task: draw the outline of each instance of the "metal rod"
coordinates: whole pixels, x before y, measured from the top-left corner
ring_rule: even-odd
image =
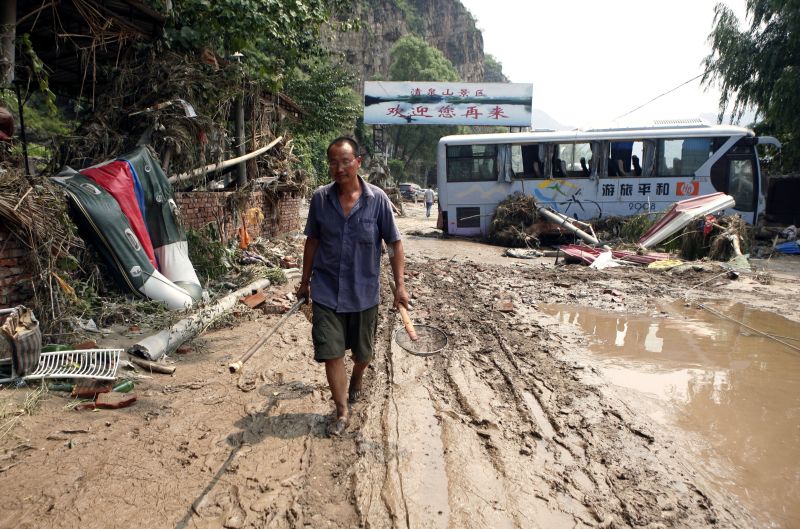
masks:
[[[229,372],[234,373],[240,370],[245,362],[257,352],[272,335],[277,331],[290,315],[297,311],[306,301],[305,297],[300,297],[294,304],[283,316],[279,322],[264,336],[261,338],[246,351],[239,360],[229,365]]]

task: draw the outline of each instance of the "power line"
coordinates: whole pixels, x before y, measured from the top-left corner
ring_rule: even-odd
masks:
[[[626,116],[642,108],[656,100],[680,88],[685,85],[690,83],[706,74],[704,72],[692,78],[669,90],[655,97],[643,104],[637,107],[632,110],[621,115],[615,118],[614,117],[614,121]]]

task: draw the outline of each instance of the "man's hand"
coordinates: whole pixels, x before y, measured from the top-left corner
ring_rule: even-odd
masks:
[[[401,305],[407,309],[409,308],[409,296],[404,284],[401,284],[396,287],[394,293],[394,308],[397,308]]]
[[[310,301],[310,291],[309,282],[301,280],[295,293],[296,299],[305,298],[305,304],[308,304]]]

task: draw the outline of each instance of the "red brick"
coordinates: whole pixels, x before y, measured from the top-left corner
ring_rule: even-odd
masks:
[[[240,303],[241,302],[246,305],[250,308],[254,308],[265,302],[267,298],[266,294],[262,291],[259,291],[254,294],[240,299]]]

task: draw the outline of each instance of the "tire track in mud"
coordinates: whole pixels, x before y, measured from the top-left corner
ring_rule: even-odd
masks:
[[[542,447],[549,442],[552,425],[547,415],[534,413],[538,408],[535,397],[531,400],[525,397],[527,387],[523,373],[497,328],[505,323],[502,317],[498,320],[492,315],[491,304],[486,304],[479,317],[473,318],[468,332],[473,336],[471,341],[479,344],[479,348],[469,351],[471,357],[479,360],[469,362],[475,367],[484,386],[490,388],[489,399],[505,405],[493,405],[491,410],[496,416],[491,422],[498,433],[487,444],[487,453],[493,465],[504,481],[505,495],[509,503],[509,511],[520,513],[514,524],[519,527],[530,526],[532,521],[549,526],[577,526],[590,517],[574,504],[566,508],[555,506],[551,500],[554,488],[545,476],[530,469],[536,465],[553,466],[561,457],[557,446]],[[470,384],[463,391],[471,390],[474,396],[474,384]],[[476,420],[479,426],[487,419]],[[524,491],[537,491],[530,496]],[[473,281],[468,276],[461,281]]]
[[[591,371],[564,359],[564,344],[577,342],[550,329],[542,315],[523,310],[508,316],[493,310],[492,292],[506,288],[519,306],[539,285],[532,275],[525,277],[508,269],[492,271],[493,282],[488,282],[479,265],[465,265],[449,271],[446,261],[407,264],[409,290],[423,293],[428,308],[412,312],[413,319],[442,328],[452,339],[446,353],[424,360],[399,351],[390,344],[394,314],[381,322],[380,336],[387,349],[375,383],[387,385],[378,405],[384,471],[368,470],[365,474],[381,477],[381,510],[357,496],[362,523],[370,527],[622,527],[655,524],[661,527],[742,527],[726,508],[717,509],[683,466],[669,461],[675,454],[623,405],[590,383]],[[419,499],[408,485],[425,474],[407,463],[415,457],[404,453],[402,439],[414,429],[413,415],[429,429],[419,446],[405,448],[424,452],[426,457],[440,460],[446,475],[442,485],[448,488],[447,503],[441,507],[446,520],[414,520],[413,513],[421,507],[431,510],[431,498]],[[415,404],[408,394],[429,400],[425,407]],[[408,393],[408,383],[424,388],[424,393]],[[364,436],[370,435],[370,417],[365,417]],[[391,523],[381,523],[381,513],[387,513]],[[434,429],[427,420],[431,413],[436,420]],[[364,466],[378,463],[380,458],[371,458]]]

